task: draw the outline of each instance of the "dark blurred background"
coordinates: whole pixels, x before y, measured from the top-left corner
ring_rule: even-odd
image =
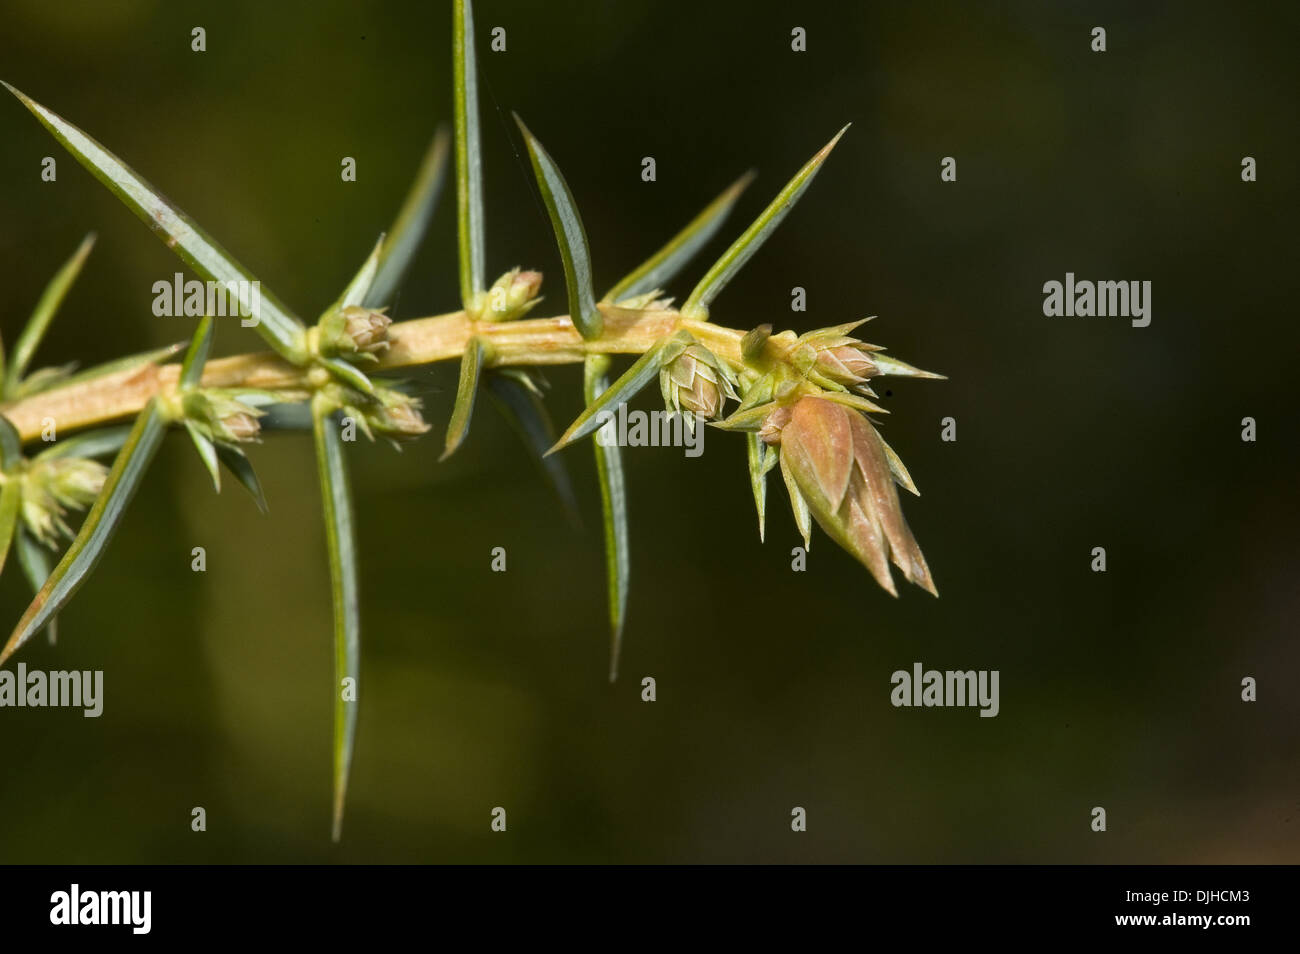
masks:
[[[1294,862],[1300,860],[1294,276],[1296,7],[1271,4],[809,4],[481,0],[477,6],[491,277],[516,264],[546,271],[545,315],[565,311],[561,263],[508,114],[516,109],[562,165],[587,223],[601,290],[636,265],[749,166],[761,173],[725,230],[673,292],[679,296],[789,176],[845,122],[854,123],[810,192],[713,308],[719,323],[810,329],[875,314],[866,337],[951,380],[892,383],[885,431],[925,495],[903,501],[943,597],[908,588],[894,601],[819,531],[804,574],[789,568],[797,536],[779,479],[772,479],[767,544],[759,545],[740,440],[710,431],[699,460],[675,450],[628,450],[633,576],[622,679],[610,687],[597,495],[588,448],[565,453],[584,503],[585,532],[572,529],[508,425],[483,402],[466,450],[437,465],[455,368],[418,372],[434,433],[403,453],[361,443],[351,450],[363,567],[364,691],[344,843],[329,843],[331,638],[327,572],[310,440],[291,434],[252,450],[272,508],[263,518],[234,483],[218,498],[186,441],[167,442],[101,568],[63,614],[58,648],[35,641],[17,657],[33,668],[105,670],[105,714],[89,721],[76,710],[0,710],[0,859],[7,862],[490,861]],[[435,125],[450,121],[449,3],[65,2],[7,0],[0,40],[0,75],[100,139],[171,197],[308,320],[333,300],[392,218]],[[188,337],[190,323],[151,316],[151,285],[179,263],[9,96],[0,101],[0,329],[12,343],[47,279],[92,228],[100,240],[39,355],[39,363],[96,362]],[[919,660],[928,668],[1001,670],[1001,714],[890,707],[890,674]],[[1152,280],[1153,321],[1044,318],[1041,285],[1069,271],[1081,278]],[[449,190],[394,312],[403,319],[457,308],[454,204]],[[577,368],[554,370],[551,407],[561,426],[579,410]],[[15,565],[0,582],[2,618],[16,621],[30,596]],[[254,334],[224,326],[218,352],[262,350]],[[488,572],[493,546],[508,548],[508,573]],[[509,833],[489,832],[489,811],[507,807]],[[487,50],[491,27],[507,28],[507,53]],[[940,183],[941,157],[957,157],[958,182]],[[1240,702],[1242,677],[1259,679],[1259,702]],[[38,180],[45,155],[58,158],[57,184]],[[1107,548],[1109,572],[1089,571],[1092,547]],[[808,312],[789,312],[794,285],[808,289]],[[341,157],[357,158],[358,182],[340,182]],[[1108,832],[1089,830],[1092,806],[1108,809]],[[794,805],[808,809],[808,832],[790,833]],[[644,675],[658,679],[658,702],[639,701]],[[1242,417],[1258,419],[1258,443],[1240,441]],[[207,809],[208,832],[190,832],[191,807]],[[207,53],[190,52],[191,27],[207,29]],[[790,52],[792,27],[807,29],[808,52]],[[657,159],[658,182],[641,182],[641,157]],[[1245,155],[1257,158],[1259,182],[1240,181]],[[202,545],[209,570],[190,572],[190,548]],[[940,442],[944,416],[957,418],[958,441]],[[1108,52],[1089,50],[1096,25],[1107,28]]]

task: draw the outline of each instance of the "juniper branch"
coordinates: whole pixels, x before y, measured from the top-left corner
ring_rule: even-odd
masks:
[[[396,322],[387,329],[390,346],[370,369],[372,373],[460,359],[472,335],[485,336],[492,347],[491,367],[579,364],[590,354],[642,354],[678,328],[686,328],[721,358],[740,367],[742,332],[714,324],[685,319],[674,309],[632,310],[601,303],[606,325],[600,339],[584,340],[566,315],[499,323],[473,323],[464,311]],[[59,386],[22,399],[0,405],[0,412],[10,421],[24,442],[40,438],[46,419],[54,420],[60,435],[130,417],[139,412],[154,395],[174,391],[179,380],[179,365],[145,363],[140,366]],[[281,392],[287,401],[303,400],[330,380],[322,368],[299,368],[271,351],[213,359],[206,364],[201,383],[203,387]]]

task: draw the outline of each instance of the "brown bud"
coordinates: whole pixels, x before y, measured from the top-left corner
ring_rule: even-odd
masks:
[[[864,322],[857,322],[816,330],[800,337],[792,354],[793,365],[812,382],[824,388],[839,390],[858,387],[868,379],[881,373],[871,356],[881,348],[852,337],[849,333]]]
[[[412,407],[403,405],[386,410],[381,431],[392,436],[402,438],[414,438],[428,431],[430,427],[419,412]]]
[[[781,435],[784,428],[789,422],[793,413],[789,406],[783,405],[777,407],[765,420],[758,433],[759,438],[769,445],[779,445],[781,441]]]
[[[704,347],[693,344],[661,370],[661,387],[667,404],[672,410],[693,413],[710,420],[718,418],[726,398],[737,399],[736,394],[725,374],[715,365],[716,359]]]
[[[381,394],[381,402],[377,408],[364,414],[362,420],[368,423],[367,432],[370,428],[395,441],[413,440],[430,430],[430,426],[423,418],[419,410],[419,402],[415,399],[396,391],[384,390]]]
[[[806,396],[797,401],[780,431],[781,467],[802,493],[815,520],[829,535],[864,564],[883,588],[896,595],[888,564],[891,560],[908,580],[937,595],[928,566],[904,518],[883,442],[866,417],[853,409],[820,397]]]
[[[240,399],[246,392],[217,388],[190,388],[183,391],[180,399],[179,412],[187,422],[197,426],[208,439],[230,444],[257,440],[260,434],[259,418],[266,413]]]
[[[818,350],[816,358],[817,370],[835,383],[850,387],[863,383],[869,378],[878,374],[878,369],[869,357],[870,347],[861,342],[854,341]]]
[[[341,339],[336,343],[341,350],[371,353],[388,348],[387,330],[392,320],[381,312],[358,306],[349,306],[343,309],[343,322]]]
[[[248,413],[240,412],[235,412],[219,419],[213,426],[214,436],[230,442],[247,442],[257,440],[260,433],[260,424],[257,418]]]

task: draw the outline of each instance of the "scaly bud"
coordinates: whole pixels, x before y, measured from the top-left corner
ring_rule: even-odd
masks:
[[[50,492],[62,505],[75,509],[82,509],[92,504],[102,490],[108,471],[105,465],[92,459],[68,457],[54,459],[37,465],[34,469],[44,472]]]
[[[197,426],[210,439],[229,444],[256,441],[260,434],[260,424],[258,420],[265,412],[234,397],[235,393],[217,389],[196,389],[184,394],[181,405],[185,418]]]
[[[817,523],[838,543],[861,561],[885,590],[897,595],[888,564],[892,560],[906,579],[937,595],[925,560],[903,516],[887,454],[880,437],[864,415],[839,403],[808,395],[796,401],[774,434],[779,442],[783,475],[797,487]]]
[[[396,442],[413,440],[430,430],[430,426],[423,418],[419,411],[420,401],[392,388],[376,388],[376,398],[370,399],[351,393],[342,408],[345,415],[353,417],[366,435],[372,439],[374,431]]]
[[[43,485],[29,478],[25,483],[22,493],[21,510],[23,520],[29,532],[37,539],[51,549],[57,548],[61,535],[71,538],[72,532],[62,517],[65,511]]]
[[[260,433],[260,425],[257,418],[247,413],[240,412],[225,416],[217,421],[213,428],[216,437],[230,443],[256,441]]]
[[[812,382],[822,387],[838,390],[862,386],[867,379],[880,373],[870,355],[880,348],[841,333],[845,326],[811,332],[801,337],[791,355],[792,364]]]
[[[503,274],[479,300],[472,316],[480,320],[497,322],[515,320],[522,317],[541,300],[538,296],[543,277],[539,271],[522,271],[517,267]]]
[[[327,316],[320,322],[319,347],[322,354],[329,356],[340,356],[355,359],[374,360],[375,353],[387,349],[389,345],[387,330],[391,322],[382,309],[371,309],[354,305],[345,307]]]
[[[92,504],[102,489],[108,470],[102,463],[89,459],[68,457],[33,462],[19,479],[23,481],[21,496],[22,517],[29,531],[40,541],[51,548],[57,547],[60,537],[72,538],[73,533],[63,518],[69,510],[80,510]]]
[[[371,353],[388,348],[387,330],[392,321],[382,311],[369,309],[358,306],[349,306],[343,309],[344,325],[344,335],[353,345],[354,350]]]
[[[431,427],[422,417],[418,409],[411,405],[397,405],[390,407],[386,407],[381,414],[372,417],[370,423],[375,430],[395,440],[412,440],[427,432]]]
[[[726,398],[739,400],[732,383],[734,376],[713,354],[700,344],[691,344],[683,352],[660,371],[660,384],[667,408],[676,412],[690,412],[711,420],[719,417]]]
[[[781,441],[781,433],[790,420],[793,412],[789,406],[782,405],[776,407],[766,418],[758,432],[759,438],[769,445],[779,445]]]
[[[877,368],[869,357],[869,347],[862,342],[851,341],[820,349],[817,354],[817,371],[836,383],[848,386],[857,386],[877,373]]]

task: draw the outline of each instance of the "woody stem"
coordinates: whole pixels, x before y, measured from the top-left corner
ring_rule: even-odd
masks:
[[[601,304],[605,328],[599,339],[583,340],[567,316],[498,323],[471,321],[463,311],[394,323],[388,328],[389,348],[378,355],[378,364],[366,366],[366,372],[389,370],[460,358],[472,334],[488,339],[493,366],[580,364],[590,354],[641,354],[678,328],[685,328],[723,360],[740,366],[742,332],[681,317],[676,310],[631,310]],[[134,416],[156,394],[174,391],[179,375],[179,365],[147,365],[57,387],[0,406],[0,410],[25,442],[39,437],[52,420],[59,435]],[[310,391],[315,387],[308,368],[295,366],[273,353],[266,352],[209,360],[200,386],[231,389],[245,388],[292,392]]]

